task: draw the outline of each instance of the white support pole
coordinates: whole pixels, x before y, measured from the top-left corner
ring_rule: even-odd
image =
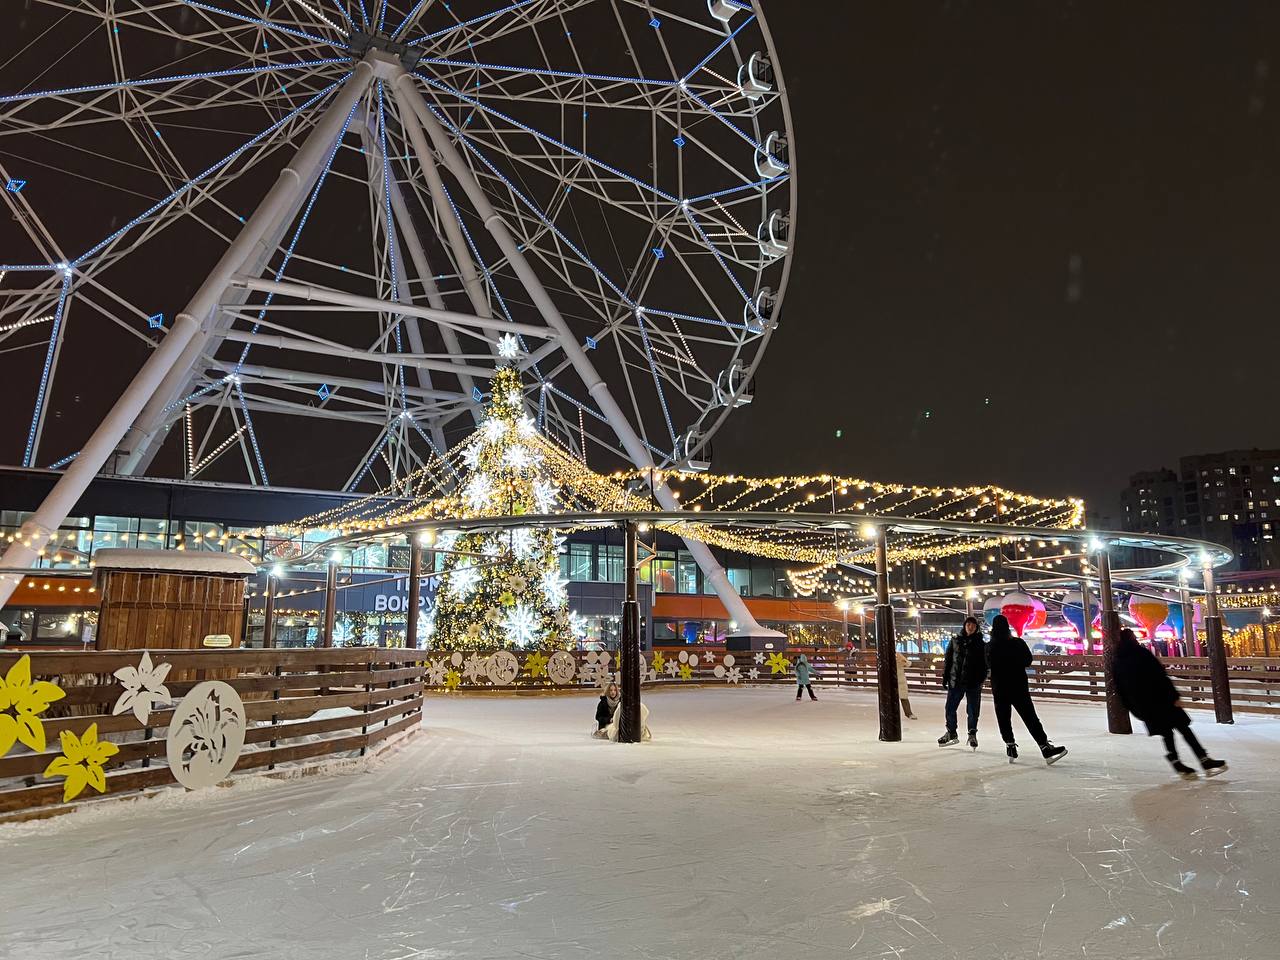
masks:
[[[121,472],[134,473],[157,440],[166,421],[167,409],[179,396],[215,335],[218,324],[217,307],[233,276],[247,263],[257,264],[259,272],[269,260],[279,242],[269,238],[282,236],[281,220],[287,222],[317,180],[326,157],[360,97],[365,93],[373,76],[375,70],[367,60],[357,64],[353,72],[322,113],[293,160],[280,172],[278,179],[191,300],[185,312],[194,317],[200,328],[145,406],[136,424],[128,432],[121,444],[127,455]]]
[[[22,526],[15,540],[0,559],[0,569],[30,568],[73,508],[98,471],[112,453],[117,442],[195,334],[199,325],[191,314],[184,313],[177,317],[172,328],[137,374],[33,515]],[[0,608],[6,603],[22,579],[22,575],[0,575]]]
[[[511,265],[544,320],[559,336],[561,346],[601,412],[614,430],[629,457],[638,469],[649,472],[654,467],[648,451],[556,307],[503,220],[494,208],[408,74],[403,72],[395,81],[394,90],[402,118],[414,113],[430,138],[443,163],[456,179],[489,232]],[[738,635],[762,637],[781,637],[781,633],[763,628],[755,619],[741,597],[728,581],[725,572],[706,545],[686,538],[685,543],[736,626]],[[665,483],[654,485],[654,495],[664,509],[679,510],[679,503]],[[433,163],[433,156],[417,143],[421,136],[420,130],[417,137],[410,136],[424,169]],[[406,119],[405,126],[410,130],[414,125]]]
[[[219,299],[237,270],[296,204],[318,175],[319,164],[372,77],[372,68],[363,61],[324,111],[291,165],[285,169],[185,309],[177,315],[172,328],[103,420],[73,462],[0,560],[0,567],[29,568],[127,432],[133,436],[126,447],[135,463],[146,441],[163,422],[165,390],[185,384],[203,349],[200,333],[210,329]],[[10,597],[18,581],[0,577],[0,606]],[[150,409],[153,425],[150,432],[129,428]]]
[[[471,253],[463,235],[455,213],[446,194],[438,171],[417,118],[416,105],[407,106],[400,93],[407,79],[409,88],[416,92],[409,74],[402,72],[393,85],[393,95],[398,105],[401,123],[420,162],[420,168],[426,180],[439,219],[467,294],[477,315],[483,317],[491,316],[482,281],[476,272]]]

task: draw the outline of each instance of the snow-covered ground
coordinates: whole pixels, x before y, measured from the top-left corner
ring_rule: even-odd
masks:
[[[1222,728],[1200,713],[1195,726],[1211,751],[1231,761],[1228,775],[1195,784],[1172,780],[1156,739],[1108,736],[1099,706],[1043,704],[1048,733],[1072,752],[1052,769],[1035,756],[1007,764],[986,701],[978,753],[933,744],[942,729],[940,700],[919,696],[902,744],[877,743],[873,697],[865,691],[826,691],[819,702],[795,703],[785,688],[653,692],[649,697],[655,740],[643,745],[617,745],[588,738],[594,704],[588,697],[432,698],[425,730],[399,753],[352,772],[179,795],[0,830],[0,957],[27,958],[557,958],[1019,958],[1274,958],[1280,955],[1280,720],[1253,718]]]

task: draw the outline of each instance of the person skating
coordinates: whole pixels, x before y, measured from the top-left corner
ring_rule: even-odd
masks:
[[[915,719],[910,705],[906,669],[908,665],[908,658],[899,650],[896,654],[896,666],[899,697],[904,714],[909,719]]]
[[[1032,655],[1025,641],[1013,634],[1006,618],[998,614],[993,621],[990,640],[987,648],[992,694],[999,729],[1006,746],[1006,751],[1010,764],[1017,759],[1018,754],[1011,723],[1012,711],[1016,710],[1047,763],[1052,764],[1067,754],[1066,747],[1053,745],[1049,740],[1038,717],[1029,692],[1026,669],[1032,663]]]
[[[977,619],[969,615],[964,621],[962,632],[948,642],[944,659],[943,684],[947,691],[945,711],[946,731],[938,741],[940,747],[957,743],[957,708],[962,699],[966,700],[968,728],[968,744],[972,749],[977,750],[977,730],[981,701],[981,689],[987,675],[986,653],[982,634]]]
[[[801,700],[803,691],[807,690],[811,700],[817,699],[813,691],[811,681],[811,667],[804,654],[800,654],[795,666],[797,685],[796,702]]]
[[[1167,752],[1167,757],[1175,772],[1184,779],[1193,780],[1197,778],[1196,770],[1180,762],[1173,732],[1180,733],[1199,761],[1207,776],[1214,776],[1229,769],[1224,761],[1211,758],[1191,731],[1189,715],[1178,705],[1179,693],[1168,676],[1164,666],[1155,655],[1140,644],[1131,629],[1121,630],[1113,662],[1113,674],[1119,695],[1126,708],[1146,725],[1149,736],[1162,736]]]

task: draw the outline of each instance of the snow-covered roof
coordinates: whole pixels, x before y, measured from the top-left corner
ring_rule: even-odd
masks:
[[[229,553],[194,551],[105,548],[95,551],[93,555],[96,571],[112,569],[140,571],[156,571],[199,574],[214,574],[252,576],[257,570],[246,558]]]

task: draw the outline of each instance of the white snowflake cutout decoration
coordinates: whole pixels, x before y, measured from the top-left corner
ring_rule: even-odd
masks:
[[[541,457],[524,446],[516,444],[512,446],[505,451],[503,458],[503,464],[515,471],[522,472],[541,462]]]
[[[451,598],[465,600],[474,590],[481,578],[481,574],[469,560],[462,560],[447,576],[447,584],[446,591]]]
[[[461,458],[463,462],[469,469],[474,470],[478,468],[483,452],[481,444],[473,442],[463,451]]]
[[[484,421],[480,428],[483,438],[489,443],[497,443],[504,435],[506,431],[506,424],[503,420],[496,418],[489,418]]]
[[[516,426],[518,436],[525,438],[529,438],[537,435],[538,431],[535,421],[527,415],[523,415],[517,422]]]
[[[567,594],[566,589],[568,581],[561,578],[559,570],[554,568],[544,571],[541,577],[541,588],[548,604],[552,606],[559,606],[567,601]]]
[[[571,635],[577,638],[582,638],[586,636],[588,631],[588,624],[586,619],[580,616],[576,610],[570,612],[568,616],[568,629]]]
[[[489,506],[494,489],[491,478],[485,473],[476,473],[469,479],[464,490],[464,498],[468,506],[475,511],[480,511]]]
[[[453,551],[461,535],[460,531],[452,530],[442,532],[438,535],[435,550],[447,553]]]
[[[529,559],[534,552],[535,542],[533,530],[528,527],[520,527],[511,531],[510,538],[510,545],[513,553],[520,559]]]
[[[245,708],[237,692],[224,681],[204,681],[196,685],[178,705],[170,723],[166,740],[166,756],[171,771],[178,782],[189,789],[197,789],[214,785],[231,773],[244,745],[246,722]]]
[[[472,652],[466,659],[463,666],[463,672],[465,679],[469,682],[477,682],[485,675],[487,662],[487,658],[482,656],[476,652]]]
[[[534,481],[532,494],[536,511],[540,514],[548,514],[554,512],[557,505],[560,492],[560,488],[552,482],[540,479]]]
[[[137,667],[127,666],[116,670],[113,675],[120,681],[124,691],[117,700],[111,713],[114,717],[131,710],[139,722],[146,726],[151,711],[158,702],[171,700],[170,694],[164,682],[172,666],[166,662],[153,667],[149,652],[144,651]]]
[[[502,359],[512,360],[518,357],[521,352],[519,342],[516,337],[509,333],[506,333],[497,340],[497,348],[498,354]]]
[[[515,655],[509,650],[498,650],[487,659],[485,668],[487,677],[495,686],[506,686],[513,682],[519,671],[519,662]]]
[[[514,606],[508,611],[504,625],[508,640],[514,645],[522,647],[534,642],[539,631],[538,617],[526,604],[520,603]]]

